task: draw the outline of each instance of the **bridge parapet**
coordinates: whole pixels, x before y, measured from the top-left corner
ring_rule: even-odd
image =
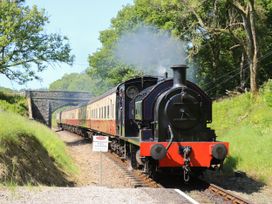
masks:
[[[87,92],[79,92],[59,91],[26,91],[25,93],[27,98],[29,110],[29,118],[33,119],[45,124],[49,127],[51,127],[51,123],[52,113],[56,110],[64,106],[76,106],[82,103],[87,103],[91,98],[91,94]]]

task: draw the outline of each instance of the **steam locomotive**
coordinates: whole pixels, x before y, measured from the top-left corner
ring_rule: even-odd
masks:
[[[96,134],[109,136],[110,140],[110,149],[124,159],[128,159],[133,168],[141,168],[152,177],[164,169],[170,169],[179,171],[184,174],[184,180],[188,181],[191,173],[200,172],[206,169],[213,169],[221,167],[227,155],[229,146],[228,142],[222,142],[216,141],[215,131],[206,126],[212,121],[212,100],[195,84],[186,80],[186,65],[176,65],[171,67],[173,71],[173,79],[166,78],[161,80],[155,77],[147,76],[131,79],[120,84],[111,90],[104,94],[91,100],[89,103],[60,112],[57,116],[57,122],[59,127],[76,133],[89,138]]]

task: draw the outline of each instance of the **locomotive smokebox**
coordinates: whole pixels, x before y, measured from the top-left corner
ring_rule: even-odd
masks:
[[[178,65],[174,65],[170,68],[173,70],[173,87],[179,87],[186,86],[186,70],[188,67],[184,64],[180,64]]]

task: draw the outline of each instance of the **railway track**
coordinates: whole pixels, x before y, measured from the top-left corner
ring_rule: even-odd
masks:
[[[253,203],[243,198],[228,191],[216,185],[212,184],[207,184],[209,185],[207,190],[213,194],[218,196],[222,198],[223,198],[224,201],[228,203],[239,204],[251,204]],[[204,180],[203,182],[205,182]]]
[[[129,181],[132,187],[137,188],[141,187],[158,188],[175,188],[173,189],[189,192],[193,190],[198,190],[205,193],[204,197],[209,197],[210,203],[222,203],[245,204],[250,204],[253,203],[224,189],[216,185],[207,182],[203,180],[198,179],[186,185],[181,179],[177,179],[177,177],[167,177],[167,179],[159,179],[155,181],[149,177],[140,170],[135,170],[130,168],[129,162],[127,160],[123,160],[117,155],[114,153],[108,152],[103,154],[121,168],[121,170],[125,176]],[[194,198],[200,203],[204,203],[204,202],[200,195],[199,198]]]
[[[142,187],[158,188],[162,188],[164,186],[162,186],[158,183],[152,179],[150,178],[139,170],[134,170],[130,169],[128,162],[124,160],[121,160],[117,155],[113,153],[108,152],[104,154],[110,159],[117,165],[121,167],[121,169],[126,177],[130,182],[131,186],[135,188]]]
[[[203,180],[198,179],[194,181],[196,183],[192,186],[186,185],[178,180],[174,179],[169,179],[171,183],[169,186],[166,182],[159,181],[161,180],[156,181],[150,178],[140,170],[134,170],[130,169],[127,161],[121,159],[115,154],[109,152],[105,154],[109,159],[113,160],[116,165],[120,166],[124,174],[130,181],[131,186],[135,188],[143,187],[158,188],[169,188],[167,187],[178,189],[184,191],[188,191],[186,188],[190,189],[189,191],[194,189],[194,188],[198,189],[201,185],[200,189],[203,193],[205,197],[209,199],[211,203],[218,203],[245,204],[252,204],[251,202],[222,188],[216,185],[207,182]],[[201,204],[203,201],[203,197],[199,196],[198,200]]]

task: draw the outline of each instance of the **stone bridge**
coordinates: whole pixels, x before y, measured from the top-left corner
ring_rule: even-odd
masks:
[[[78,92],[58,91],[26,91],[27,101],[28,99],[29,118],[32,119],[36,120],[42,123],[48,125],[46,126],[51,127],[51,123],[52,113],[58,109],[64,106],[75,106],[89,101],[91,97],[90,93],[86,92]]]

